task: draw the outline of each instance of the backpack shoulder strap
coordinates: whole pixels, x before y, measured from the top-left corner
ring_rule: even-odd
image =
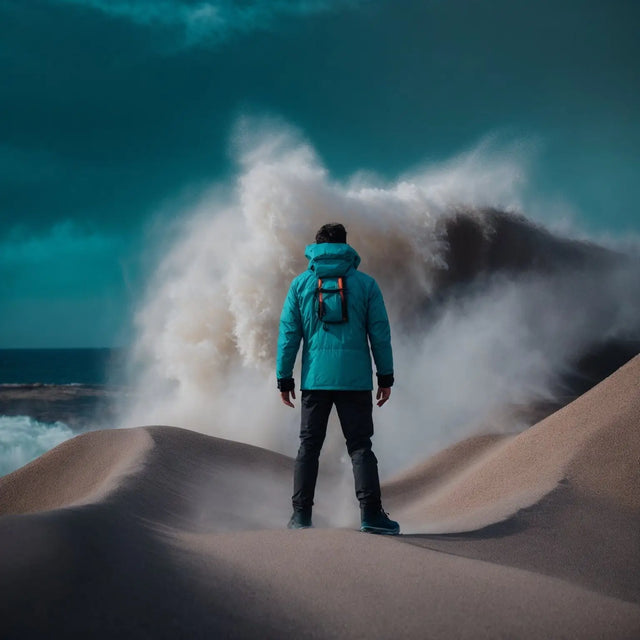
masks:
[[[318,307],[318,315],[320,320],[323,320],[325,313],[325,307],[323,303],[323,294],[328,293],[334,294],[339,293],[341,304],[341,319],[328,321],[332,323],[348,321],[348,313],[346,301],[346,291],[343,277],[336,277],[337,288],[331,288],[325,289],[323,286],[323,280],[319,277],[317,283]]]
[[[318,290],[317,288],[318,296],[318,315],[321,321],[325,313],[324,312],[323,297],[322,280],[320,277],[318,280]]]

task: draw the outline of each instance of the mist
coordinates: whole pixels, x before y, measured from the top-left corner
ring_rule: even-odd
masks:
[[[493,218],[483,213],[488,207],[520,225],[523,234],[555,236],[518,214],[525,196],[527,155],[513,147],[501,153],[485,143],[443,164],[425,166],[391,183],[363,172],[346,181],[333,180],[312,147],[299,133],[279,123],[242,120],[235,130],[233,146],[238,171],[232,188],[215,185],[192,210],[181,211],[169,226],[135,318],[135,342],[131,357],[132,401],[122,409],[120,425],[171,424],[295,455],[300,415],[280,403],[274,370],[278,323],[282,304],[292,278],[305,269],[304,249],[322,223],[340,221],[347,227],[349,242],[362,257],[361,269],[376,278],[383,292],[392,327],[396,382],[389,403],[374,412],[374,446],[384,478],[473,433],[522,430],[530,424],[504,408],[554,400],[562,391],[562,377],[593,344],[609,338],[638,337],[640,303],[634,294],[640,273],[636,249],[606,249],[614,258],[602,261],[602,248],[586,241],[580,230],[559,240],[579,247],[584,260],[564,262],[555,260],[556,242],[524,269],[486,269],[477,277],[443,285],[452,270],[452,243],[446,226],[464,212],[493,244],[510,242],[498,236]],[[322,460],[329,467],[349,467],[340,432],[333,417]],[[294,375],[299,382],[299,360]]]

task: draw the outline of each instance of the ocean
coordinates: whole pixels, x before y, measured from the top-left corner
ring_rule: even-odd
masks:
[[[156,258],[135,309],[130,353],[105,350],[0,351],[0,414],[3,418],[0,472],[5,473],[29,460],[56,441],[90,429],[160,424],[173,425],[295,456],[299,426],[299,412],[284,409],[277,392],[274,368],[280,312],[292,278],[306,268],[305,248],[323,223],[340,220],[348,228],[348,241],[362,258],[361,270],[374,277],[382,290],[391,325],[396,381],[390,403],[374,411],[375,447],[383,477],[390,477],[438,450],[479,432],[519,432],[578,396],[640,350],[640,300],[636,294],[640,271],[639,245],[590,239],[570,228],[547,228],[536,218],[519,212],[521,167],[509,157],[499,161],[480,150],[445,166],[427,166],[391,185],[363,175],[347,184],[334,183],[312,147],[285,132],[240,152],[240,171],[233,196],[211,191],[192,211],[186,211],[157,238]],[[341,464],[345,444],[338,429],[331,428],[322,455]],[[136,372],[127,386],[125,374],[129,366]],[[116,395],[123,384],[127,398]],[[293,375],[299,381],[299,359]]]
[[[0,384],[42,384],[65,385],[74,384],[97,385],[107,385],[110,379],[115,379],[117,383],[122,383],[123,350],[104,348],[78,348],[74,349],[0,349]]]
[[[125,384],[124,368],[126,352],[122,349],[4,349],[0,350],[0,476],[12,472],[69,438],[89,430],[117,425],[109,420],[114,419],[116,405]]]
[[[157,241],[156,261],[135,310],[135,379],[124,425],[161,424],[185,427],[295,456],[299,425],[299,413],[283,407],[277,392],[274,369],[280,311],[292,279],[308,267],[304,249],[324,222],[341,221],[347,229],[347,240],[362,259],[357,268],[375,278],[382,292],[391,327],[396,382],[389,403],[374,409],[375,449],[381,475],[387,478],[480,430],[495,432],[524,430],[610,373],[613,349],[618,363],[635,354],[640,336],[640,298],[635,294],[640,273],[639,247],[586,238],[583,232],[561,224],[551,228],[543,221],[559,222],[543,200],[525,210],[527,165],[514,154],[495,154],[483,146],[446,164],[424,165],[391,184],[365,173],[343,183],[335,181],[312,145],[285,130],[267,128],[263,137],[250,135],[238,142],[238,173],[232,195],[212,189],[192,210],[184,210]],[[342,460],[345,442],[335,423],[328,431],[322,459]],[[294,368],[293,377],[300,382],[300,368]]]

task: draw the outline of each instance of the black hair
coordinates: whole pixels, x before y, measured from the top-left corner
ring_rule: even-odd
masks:
[[[347,233],[345,227],[339,223],[329,223],[322,226],[318,231],[315,238],[316,243],[346,243]]]

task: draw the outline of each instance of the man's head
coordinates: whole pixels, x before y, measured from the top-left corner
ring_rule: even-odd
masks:
[[[321,227],[316,234],[315,240],[317,244],[324,243],[346,243],[346,239],[347,235],[345,227],[339,223],[328,223]]]

